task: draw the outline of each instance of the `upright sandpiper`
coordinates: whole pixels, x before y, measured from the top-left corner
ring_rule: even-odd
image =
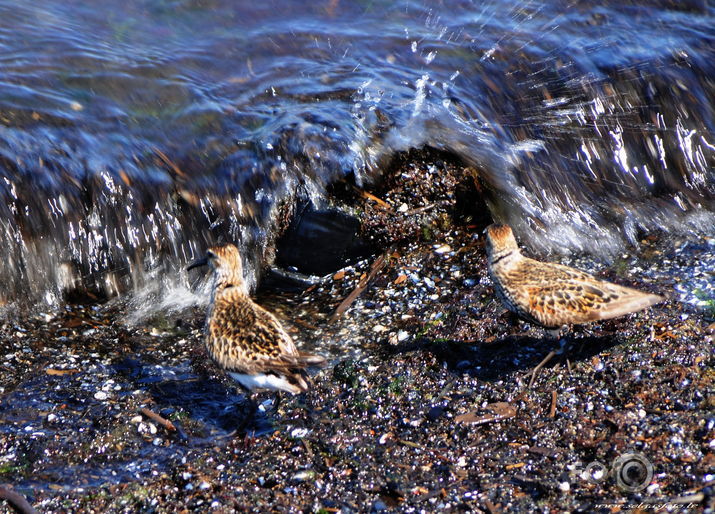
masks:
[[[205,341],[207,350],[212,360],[247,391],[262,389],[285,391],[295,394],[307,391],[309,384],[306,367],[316,365],[324,365],[324,357],[299,351],[290,337],[275,316],[257,304],[250,298],[243,278],[241,257],[237,248],[232,244],[210,247],[204,258],[195,261],[188,266],[188,270],[204,265],[210,265],[214,272],[214,282],[207,316]]]

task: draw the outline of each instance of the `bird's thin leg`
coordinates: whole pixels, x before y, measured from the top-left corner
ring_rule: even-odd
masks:
[[[249,432],[247,431],[244,436],[243,445],[245,449],[246,449],[250,448],[255,440],[255,430]]]
[[[255,415],[255,414],[258,410],[258,404],[255,399],[251,393],[247,393],[246,396],[248,406],[250,411],[250,416],[248,416],[252,419]]]
[[[255,420],[256,415],[258,408],[258,406],[250,390],[241,387],[245,395],[247,406],[247,414],[236,428],[230,432],[222,436],[217,437],[217,439],[228,439],[232,438],[241,432]]]
[[[550,351],[547,355],[531,372],[531,377],[528,388],[532,387],[539,369],[540,370],[555,356],[564,353],[567,343],[565,338],[559,339],[560,345],[559,349]],[[551,337],[558,339],[564,327],[554,329],[546,329],[546,333]]]
[[[247,388],[241,384],[241,388],[243,389],[250,410],[248,414],[241,425],[240,429],[242,430],[249,426],[253,422],[255,421],[259,408],[259,406],[253,395],[252,390]],[[244,435],[243,446],[247,449],[252,445],[255,440],[255,427],[252,431],[246,430]]]
[[[248,406],[248,413],[241,423],[237,431],[242,431],[251,425],[255,421],[258,410],[258,405],[249,390],[246,395]],[[245,437],[247,437],[250,431],[246,430]],[[244,439],[244,445],[246,442],[245,438]],[[255,433],[255,430],[251,432]]]
[[[551,350],[547,355],[531,372],[531,378],[529,383],[528,388],[532,387],[535,380],[537,374],[539,370],[545,366],[558,352]]]
[[[282,396],[280,392],[281,391],[276,391],[273,398],[273,411],[276,413],[278,408],[282,401]]]

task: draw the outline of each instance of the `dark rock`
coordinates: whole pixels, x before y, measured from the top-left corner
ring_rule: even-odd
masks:
[[[276,268],[271,268],[261,277],[261,288],[265,290],[292,292],[296,293],[302,291],[315,284],[319,283],[315,276],[307,275],[292,271]]]
[[[379,500],[378,500],[373,504],[371,512],[379,512],[387,510],[387,506],[383,501]]]
[[[374,253],[374,248],[359,237],[360,223],[357,218],[337,209],[316,209],[309,203],[298,208],[290,225],[277,244],[276,264],[284,268],[293,267],[301,273],[321,276],[333,272]]]
[[[427,418],[431,421],[435,421],[436,420],[442,416],[444,412],[444,408],[440,406],[434,406],[429,409],[429,410],[427,414]]]

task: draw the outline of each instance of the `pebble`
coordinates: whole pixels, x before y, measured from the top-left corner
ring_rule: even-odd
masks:
[[[293,475],[292,481],[297,482],[303,482],[311,480],[315,477],[315,472],[311,470],[302,470]]]
[[[108,394],[106,392],[102,391],[99,391],[94,394],[94,398],[98,400],[105,400],[108,398]]]
[[[381,500],[377,500],[373,505],[372,510],[375,511],[382,511],[387,510],[387,505],[383,502]]]
[[[308,429],[304,428],[296,428],[291,431],[291,437],[296,438],[303,438],[307,436],[310,431]]]

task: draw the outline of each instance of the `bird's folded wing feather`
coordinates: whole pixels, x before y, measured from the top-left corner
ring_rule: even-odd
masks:
[[[286,372],[312,365],[318,365],[325,361],[322,357],[304,353],[297,350],[293,341],[273,315],[256,304],[246,302],[240,305],[228,305],[215,309],[209,327],[210,335],[214,345],[229,349],[227,358],[223,359],[223,364],[227,370],[250,374],[271,372]]]
[[[615,317],[640,310],[648,307],[664,299],[660,296],[642,292],[634,289],[594,279],[584,273],[585,281],[582,277],[572,276],[566,277],[562,280],[550,281],[549,285],[545,286],[535,282],[525,288],[528,293],[528,303],[534,316],[538,318],[541,313],[553,317],[562,312],[570,318],[572,323],[584,322]]]

